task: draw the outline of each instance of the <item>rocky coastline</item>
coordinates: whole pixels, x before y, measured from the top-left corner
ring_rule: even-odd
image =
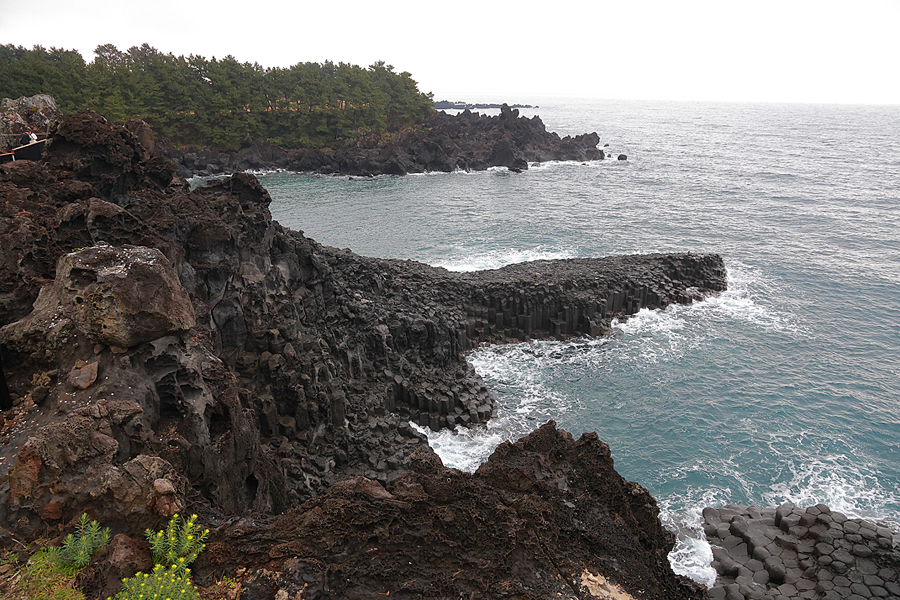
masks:
[[[441,112],[434,113],[421,129],[401,131],[386,137],[374,137],[363,133],[335,149],[284,149],[269,143],[252,143],[235,152],[204,148],[176,148],[161,144],[161,152],[176,164],[176,174],[180,177],[203,176],[258,170],[283,170],[357,176],[400,175],[430,171],[483,170],[493,167],[505,167],[514,171],[526,170],[531,163],[555,160],[590,161],[606,159],[605,151],[597,146],[600,140],[596,133],[560,138],[556,133],[548,132],[538,115],[530,119],[519,116],[519,111],[503,104],[499,115],[489,116],[467,110],[454,116]]]
[[[0,165],[3,262],[0,266],[0,349],[12,403],[4,413],[0,498],[1,541],[6,545],[59,531],[84,511],[133,540],[177,511],[194,509],[214,530],[209,550],[196,567],[200,578],[255,564],[261,573],[294,568],[293,582],[313,578],[323,591],[306,597],[336,597],[335,572],[359,562],[345,597],[374,597],[376,588],[401,590],[407,579],[375,582],[357,554],[345,567],[338,525],[325,518],[329,510],[364,511],[381,529],[361,540],[389,559],[401,539],[421,559],[409,597],[548,597],[550,588],[578,598],[584,585],[620,585],[624,590],[656,590],[647,597],[698,597],[699,588],[672,574],[665,557],[674,539],[658,522],[655,502],[644,489],[615,475],[607,447],[591,436],[577,442],[551,425],[531,440],[499,448],[505,467],[469,475],[443,467],[409,420],[436,428],[483,423],[495,412],[494,400],[463,354],[479,344],[602,333],[612,318],[725,289],[722,259],[712,255],[663,255],[532,263],[484,273],[459,274],[409,261],[372,259],[325,247],[271,220],[268,195],[253,176],[240,174],[195,190],[174,175],[175,165],[153,153],[152,135],[140,122],[117,128],[90,111],[65,117],[52,128],[43,161]],[[294,553],[250,552],[255,540],[287,532],[282,513],[310,536],[282,540]],[[84,588],[105,595],[122,575],[108,559],[95,567]],[[474,519],[484,519],[482,531],[454,551],[454,538]],[[318,539],[335,553],[303,554]],[[246,591],[242,598],[274,598],[272,593]],[[347,521],[360,536],[363,522]],[[514,464],[523,476],[509,479]]]
[[[52,126],[43,161],[0,164],[0,352],[7,386],[0,443],[0,547],[13,548],[65,532],[83,511],[117,533],[110,548],[81,573],[79,584],[90,598],[108,598],[123,578],[150,565],[143,529],[158,528],[177,511],[194,511],[213,532],[194,572],[201,586],[226,576],[238,578],[241,600],[300,598],[712,598],[813,597],[796,585],[793,558],[780,554],[784,575],[760,582],[755,563],[736,567],[739,557],[785,547],[785,540],[762,544],[768,521],[742,528],[740,511],[707,512],[709,539],[727,530],[717,562],[721,579],[710,591],[672,572],[667,559],[675,537],[660,524],[656,502],[643,487],[616,474],[608,446],[589,433],[577,440],[551,422],[515,443],[503,443],[475,474],[446,468],[410,422],[433,428],[480,425],[496,412],[495,400],[465,358],[466,350],[485,344],[605,334],[612,319],[725,290],[726,273],[720,256],[675,254],[533,262],[465,275],[409,261],[376,259],[324,246],[271,220],[268,195],[253,175],[239,174],[193,190],[156,150],[151,131],[140,121],[118,128],[92,112],[64,116]],[[891,592],[898,552],[875,527],[871,537],[844,527],[855,563],[829,551],[832,589],[879,566],[867,585],[870,593]],[[783,512],[775,527],[797,538],[798,549],[810,535],[827,535]],[[819,575],[806,563],[797,581]]]

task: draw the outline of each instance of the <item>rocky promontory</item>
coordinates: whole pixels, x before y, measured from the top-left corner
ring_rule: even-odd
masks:
[[[538,115],[530,119],[519,116],[519,111],[504,104],[498,116],[488,116],[467,111],[453,116],[440,112],[433,113],[421,128],[405,130],[386,136],[374,136],[363,133],[335,149],[284,149],[268,143],[252,143],[237,151],[223,151],[210,149],[164,147],[164,154],[175,162],[178,175],[183,177],[271,169],[363,176],[386,174],[400,175],[430,171],[483,170],[493,167],[505,167],[517,171],[526,170],[529,163],[556,160],[592,161],[606,158],[603,149],[597,147],[600,140],[596,133],[560,138],[556,133],[548,132]]]
[[[0,453],[0,544],[53,535],[85,512],[119,533],[136,537],[181,510],[197,511],[214,532],[197,568],[199,577],[218,577],[244,569],[244,598],[306,597],[506,598],[603,597],[681,598],[699,598],[699,588],[671,573],[666,557],[675,540],[659,523],[656,502],[644,489],[617,476],[607,447],[590,434],[577,441],[549,424],[515,444],[503,444],[475,475],[445,468],[410,422],[432,427],[479,426],[496,412],[495,401],[464,355],[479,344],[604,334],[613,318],[624,318],[643,307],[661,307],[725,289],[725,269],[718,255],[675,254],[536,262],[465,275],[409,261],[368,258],[326,247],[271,220],[268,194],[252,175],[241,174],[192,190],[169,161],[153,154],[152,134],[140,121],[117,127],[92,112],[66,116],[51,129],[43,161],[0,165],[0,350],[7,389]],[[115,586],[108,557],[84,579],[97,596]]]

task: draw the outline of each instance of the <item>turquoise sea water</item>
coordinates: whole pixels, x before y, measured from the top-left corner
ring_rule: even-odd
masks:
[[[708,583],[710,553],[699,528],[701,508],[731,503],[771,506],[787,501],[803,506],[823,502],[850,515],[900,520],[900,150],[900,106],[858,106],[678,103],[524,98],[515,101],[540,105],[521,114],[539,114],[549,129],[562,135],[596,131],[613,154],[627,153],[628,161],[546,163],[516,175],[503,170],[363,179],[288,173],[264,174],[259,178],[272,195],[275,219],[325,244],[350,249],[364,255],[413,259],[455,270],[483,269],[531,259],[674,251],[718,252],[729,270],[729,291],[696,304],[641,314],[616,326],[609,338],[533,343],[484,349],[469,356],[500,402],[499,417],[485,428],[427,434],[446,465],[474,471],[500,441],[517,438],[551,418],[575,435],[594,430],[611,446],[618,472],[648,488],[663,508],[663,521],[679,535],[679,545],[670,557],[676,570]]]

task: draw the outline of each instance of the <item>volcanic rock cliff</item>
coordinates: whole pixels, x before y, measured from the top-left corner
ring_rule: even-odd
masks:
[[[588,589],[617,584],[640,598],[696,597],[697,590],[672,574],[665,557],[674,540],[657,521],[658,508],[646,490],[616,475],[607,447],[590,435],[577,442],[551,424],[516,444],[506,444],[474,475],[444,468],[410,421],[437,428],[483,423],[496,411],[494,400],[462,353],[480,344],[603,333],[612,318],[725,289],[725,269],[715,255],[662,255],[538,262],[464,275],[409,261],[380,260],[326,247],[271,221],[268,194],[253,176],[241,174],[196,190],[174,176],[174,164],[149,152],[152,137],[141,122],[118,128],[90,111],[65,117],[52,129],[43,161],[0,165],[0,348],[9,396],[0,446],[0,521],[6,534],[27,538],[56,531],[85,511],[120,533],[137,534],[188,507],[217,529],[200,570],[210,576],[241,564],[259,568],[259,591],[241,597],[273,598],[276,589],[317,589],[305,597],[371,597],[393,590],[407,598],[591,597]]]
[[[557,160],[587,161],[605,159],[604,149],[596,148],[600,140],[596,133],[562,137],[553,132],[548,132],[538,116],[527,118],[519,116],[519,111],[504,104],[498,116],[488,116],[468,111],[452,116],[439,111],[431,115],[423,128],[401,131],[386,137],[362,134],[333,150],[304,149],[288,150],[266,143],[250,144],[239,151],[225,151],[210,149],[164,147],[164,154],[175,162],[179,176],[205,175],[263,169],[281,169],[362,176],[385,174],[400,175],[426,171],[483,170],[493,167],[506,167],[515,171],[526,170],[530,162]]]

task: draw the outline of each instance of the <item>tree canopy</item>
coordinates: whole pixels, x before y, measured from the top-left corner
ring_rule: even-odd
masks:
[[[12,45],[0,45],[0,97],[14,97],[51,94],[65,114],[89,108],[118,123],[134,117],[145,120],[157,134],[177,143],[232,148],[249,141],[268,140],[284,147],[333,147],[362,131],[380,134],[419,124],[434,110],[431,94],[423,94],[408,72],[399,73],[381,60],[366,68],[344,63],[299,63],[289,68],[265,68],[255,63],[243,63],[229,55],[222,59],[164,54],[147,44],[121,51],[110,43],[96,47],[93,61],[87,64],[77,51],[35,46],[31,49]]]

